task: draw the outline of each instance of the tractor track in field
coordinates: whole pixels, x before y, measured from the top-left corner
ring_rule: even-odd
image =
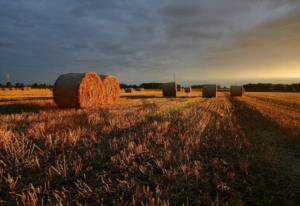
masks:
[[[270,97],[257,96],[251,95],[245,95],[246,98],[249,98],[255,101],[262,102],[260,103],[268,104],[268,106],[271,106],[291,111],[298,113],[299,113],[300,104],[294,101],[288,100],[286,100],[278,99]]]
[[[277,103],[272,103],[268,101],[262,100],[255,97],[250,97],[246,96],[238,100],[242,102],[250,107],[255,111],[258,111],[263,117],[267,119],[271,122],[276,126],[287,131],[294,139],[296,139],[300,140],[300,113],[299,108],[297,109],[293,107],[289,107],[285,105],[280,105]]]
[[[295,139],[284,129],[276,126],[276,124],[263,114],[265,113],[259,110],[269,110],[268,104],[261,102],[253,102],[253,98],[241,97],[243,98],[231,98],[230,100],[235,108],[235,113],[238,118],[242,128],[249,139],[253,142],[254,146],[258,147],[258,151],[271,163],[265,166],[267,170],[274,171],[274,173],[266,174],[266,180],[273,186],[266,192],[272,195],[274,200],[274,204],[278,205],[282,204],[297,205],[300,201],[300,151],[299,140]],[[272,115],[277,115],[274,111]],[[255,107],[259,104],[259,108]]]

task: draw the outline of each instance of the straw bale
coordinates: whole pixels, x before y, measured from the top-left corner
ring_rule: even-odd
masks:
[[[163,96],[166,97],[177,97],[177,82],[171,82],[169,83],[164,83],[163,86]]]
[[[215,84],[206,84],[208,85],[203,85],[202,88],[202,96],[205,97],[209,98],[214,97],[218,96],[217,95],[217,85]]]
[[[232,97],[237,96],[243,96],[244,92],[244,87],[242,86],[233,85],[235,86],[231,86],[230,89],[230,94]]]
[[[120,91],[120,86],[119,81],[115,76],[109,75],[100,75],[100,77],[102,81],[105,88],[105,90],[106,94],[105,94],[107,98],[105,103],[109,104],[113,104],[117,102],[118,102],[120,95],[121,89]]]
[[[106,98],[105,88],[100,77],[96,73],[92,72],[88,72],[86,73],[71,73],[60,75],[56,81],[53,88],[53,92],[54,100],[57,105],[62,108],[67,108],[71,107],[76,108],[86,108],[97,107],[104,104],[107,101]]]

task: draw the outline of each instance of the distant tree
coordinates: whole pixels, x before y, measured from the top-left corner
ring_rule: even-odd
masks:
[[[164,83],[141,83],[139,87],[146,89],[161,89],[163,84]]]
[[[38,88],[38,84],[36,83],[35,83],[31,85],[31,88]]]
[[[11,82],[7,82],[6,85],[6,87],[9,87],[7,88],[12,87],[12,83]]]
[[[288,84],[277,84],[263,83],[259,83],[257,84],[248,84],[244,85],[245,90],[248,91],[266,92],[300,92],[300,83]]]
[[[24,88],[26,86],[24,85],[26,84],[17,82],[15,85],[16,88]]]
[[[120,86],[121,89],[127,88],[128,86],[128,85],[121,83]]]
[[[51,89],[53,88],[53,85],[49,85],[45,83],[39,83],[41,84],[35,83],[31,84],[30,86],[30,84],[26,86],[33,88],[44,89],[48,88]]]
[[[203,86],[201,85],[192,85],[192,87],[191,85],[192,89],[202,89]]]

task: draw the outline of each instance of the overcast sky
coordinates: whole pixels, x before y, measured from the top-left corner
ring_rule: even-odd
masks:
[[[10,75],[11,81],[28,83],[37,82],[53,83],[59,74],[73,72],[95,71],[100,73],[117,75],[123,83],[135,83],[157,81],[170,81],[176,73],[176,79],[182,82],[191,82],[239,81],[243,79],[294,78],[300,80],[300,0],[294,0],[144,0],[13,0],[0,0],[0,82],[4,82],[6,74]]]

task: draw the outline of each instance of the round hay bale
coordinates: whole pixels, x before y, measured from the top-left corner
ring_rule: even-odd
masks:
[[[191,93],[192,92],[192,88],[191,87],[188,87],[184,88],[184,91],[187,93]]]
[[[202,96],[208,98],[216,97],[217,95],[217,85],[215,84],[209,84],[207,85],[203,85],[202,88]]]
[[[233,85],[235,86],[231,86],[230,89],[230,93],[231,97],[238,96],[243,96],[244,92],[244,88],[243,86],[239,86]]]
[[[111,104],[116,103],[119,99],[121,90],[120,87],[119,80],[115,77],[111,75],[100,75],[101,80],[102,80],[104,87],[105,85],[106,98],[107,102],[105,103]]]
[[[177,82],[172,82],[168,83],[164,83],[162,89],[163,87],[163,96],[166,97],[177,97]]]
[[[133,88],[125,88],[125,93],[133,93]]]
[[[53,94],[54,100],[57,105],[62,108],[71,108],[69,107],[78,108],[85,108],[96,107],[102,105],[106,102],[105,88],[100,77],[96,73],[92,72],[85,73],[70,73],[59,76],[54,85],[53,90]]]

